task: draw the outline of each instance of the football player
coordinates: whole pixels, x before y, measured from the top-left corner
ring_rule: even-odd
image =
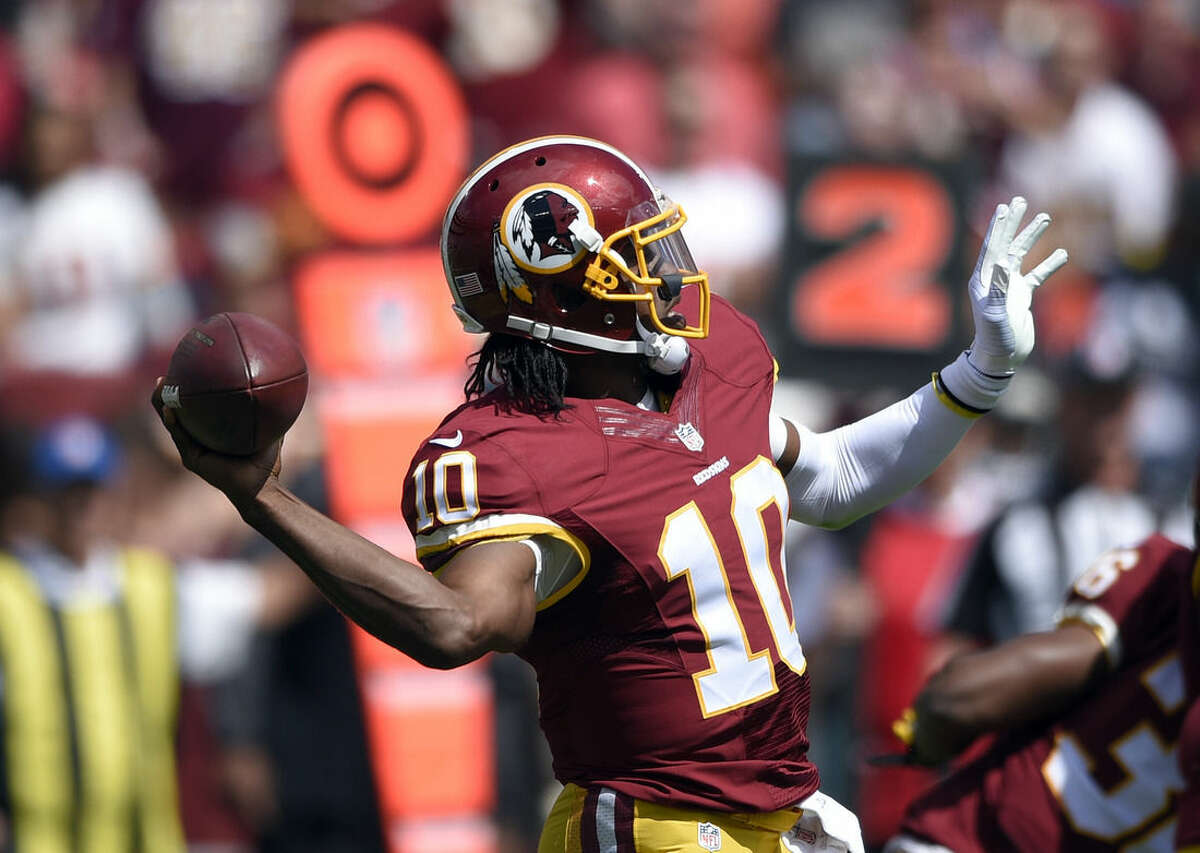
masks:
[[[1067,260],[1061,249],[1026,274],[1023,259],[1050,219],[1041,213],[1018,233],[1026,204],[1020,197],[997,209],[969,286],[977,333],[972,347],[908,398],[858,423],[817,435],[771,407],[775,364],[754,323],[714,296],[682,237],[685,215],[624,154],[596,140],[564,136],[535,139],[504,150],[478,168],[451,199],[440,241],[454,310],[468,332],[487,334],[461,406],[422,444],[404,478],[403,513],[414,535],[420,567],[396,558],[300,502],[277,482],[277,448],[249,460],[221,457],[197,446],[166,411],[164,418],[187,466],[227,494],[245,519],[293,558],[336,605],[376,636],[430,667],[455,667],[493,650],[516,652],[535,667],[540,684],[540,717],[563,788],[540,841],[540,851],[770,850],[862,850],[855,817],[819,792],[817,769],[806,759],[809,687],[784,578],[783,533],[788,519],[839,527],[887,503],[933,471],[977,417],[992,407],[1033,344],[1030,292]]]
[[[896,732],[910,744],[909,756],[918,764],[938,765],[957,755],[983,733],[998,733],[990,747],[916,800],[909,808],[899,836],[888,843],[884,853],[972,853],[990,850],[1039,851],[1173,851],[1178,810],[1181,831],[1188,822],[1179,795],[1184,786],[1176,750],[1187,707],[1182,652],[1186,652],[1180,591],[1191,584],[1197,553],[1156,535],[1136,547],[1110,550],[1079,577],[1069,593],[1056,630],[1019,637],[994,648],[957,656],[929,680]]]

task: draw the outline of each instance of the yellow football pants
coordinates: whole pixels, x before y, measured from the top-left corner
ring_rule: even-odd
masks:
[[[675,808],[644,802],[606,788],[584,789],[569,783],[557,799],[546,822],[537,853],[705,853],[718,850],[722,853],[782,853],[781,835],[793,826],[798,816],[795,810],[748,814],[715,812]]]

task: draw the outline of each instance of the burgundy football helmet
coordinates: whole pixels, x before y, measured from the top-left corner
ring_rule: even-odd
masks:
[[[450,203],[443,225],[441,248],[446,277],[454,299],[454,310],[469,333],[500,332],[531,338],[567,352],[604,351],[653,355],[670,337],[695,338],[707,336],[709,307],[707,275],[697,268],[679,230],[687,219],[682,209],[668,200],[633,161],[609,145],[582,136],[547,136],[516,144],[491,157],[469,176]],[[660,316],[662,305],[672,305],[685,286],[698,288],[699,306],[693,326]]]

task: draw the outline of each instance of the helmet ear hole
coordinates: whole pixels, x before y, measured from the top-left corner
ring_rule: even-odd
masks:
[[[580,290],[557,283],[553,288],[554,299],[560,310],[565,313],[572,312],[583,306],[588,299],[587,295]]]

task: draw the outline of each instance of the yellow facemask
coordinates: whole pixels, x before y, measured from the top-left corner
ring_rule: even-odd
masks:
[[[647,303],[650,321],[658,332],[688,338],[705,338],[709,330],[710,295],[707,274],[697,268],[680,231],[687,218],[681,207],[664,199],[662,206],[648,202],[634,209],[629,218],[637,220],[606,237],[585,271],[584,291],[595,298],[606,301]],[[699,315],[696,324],[679,329],[667,326],[659,315],[656,296],[671,304],[689,284],[699,288]],[[633,266],[613,247],[625,238],[629,239],[635,258]],[[637,293],[616,292],[623,279],[632,282]]]

